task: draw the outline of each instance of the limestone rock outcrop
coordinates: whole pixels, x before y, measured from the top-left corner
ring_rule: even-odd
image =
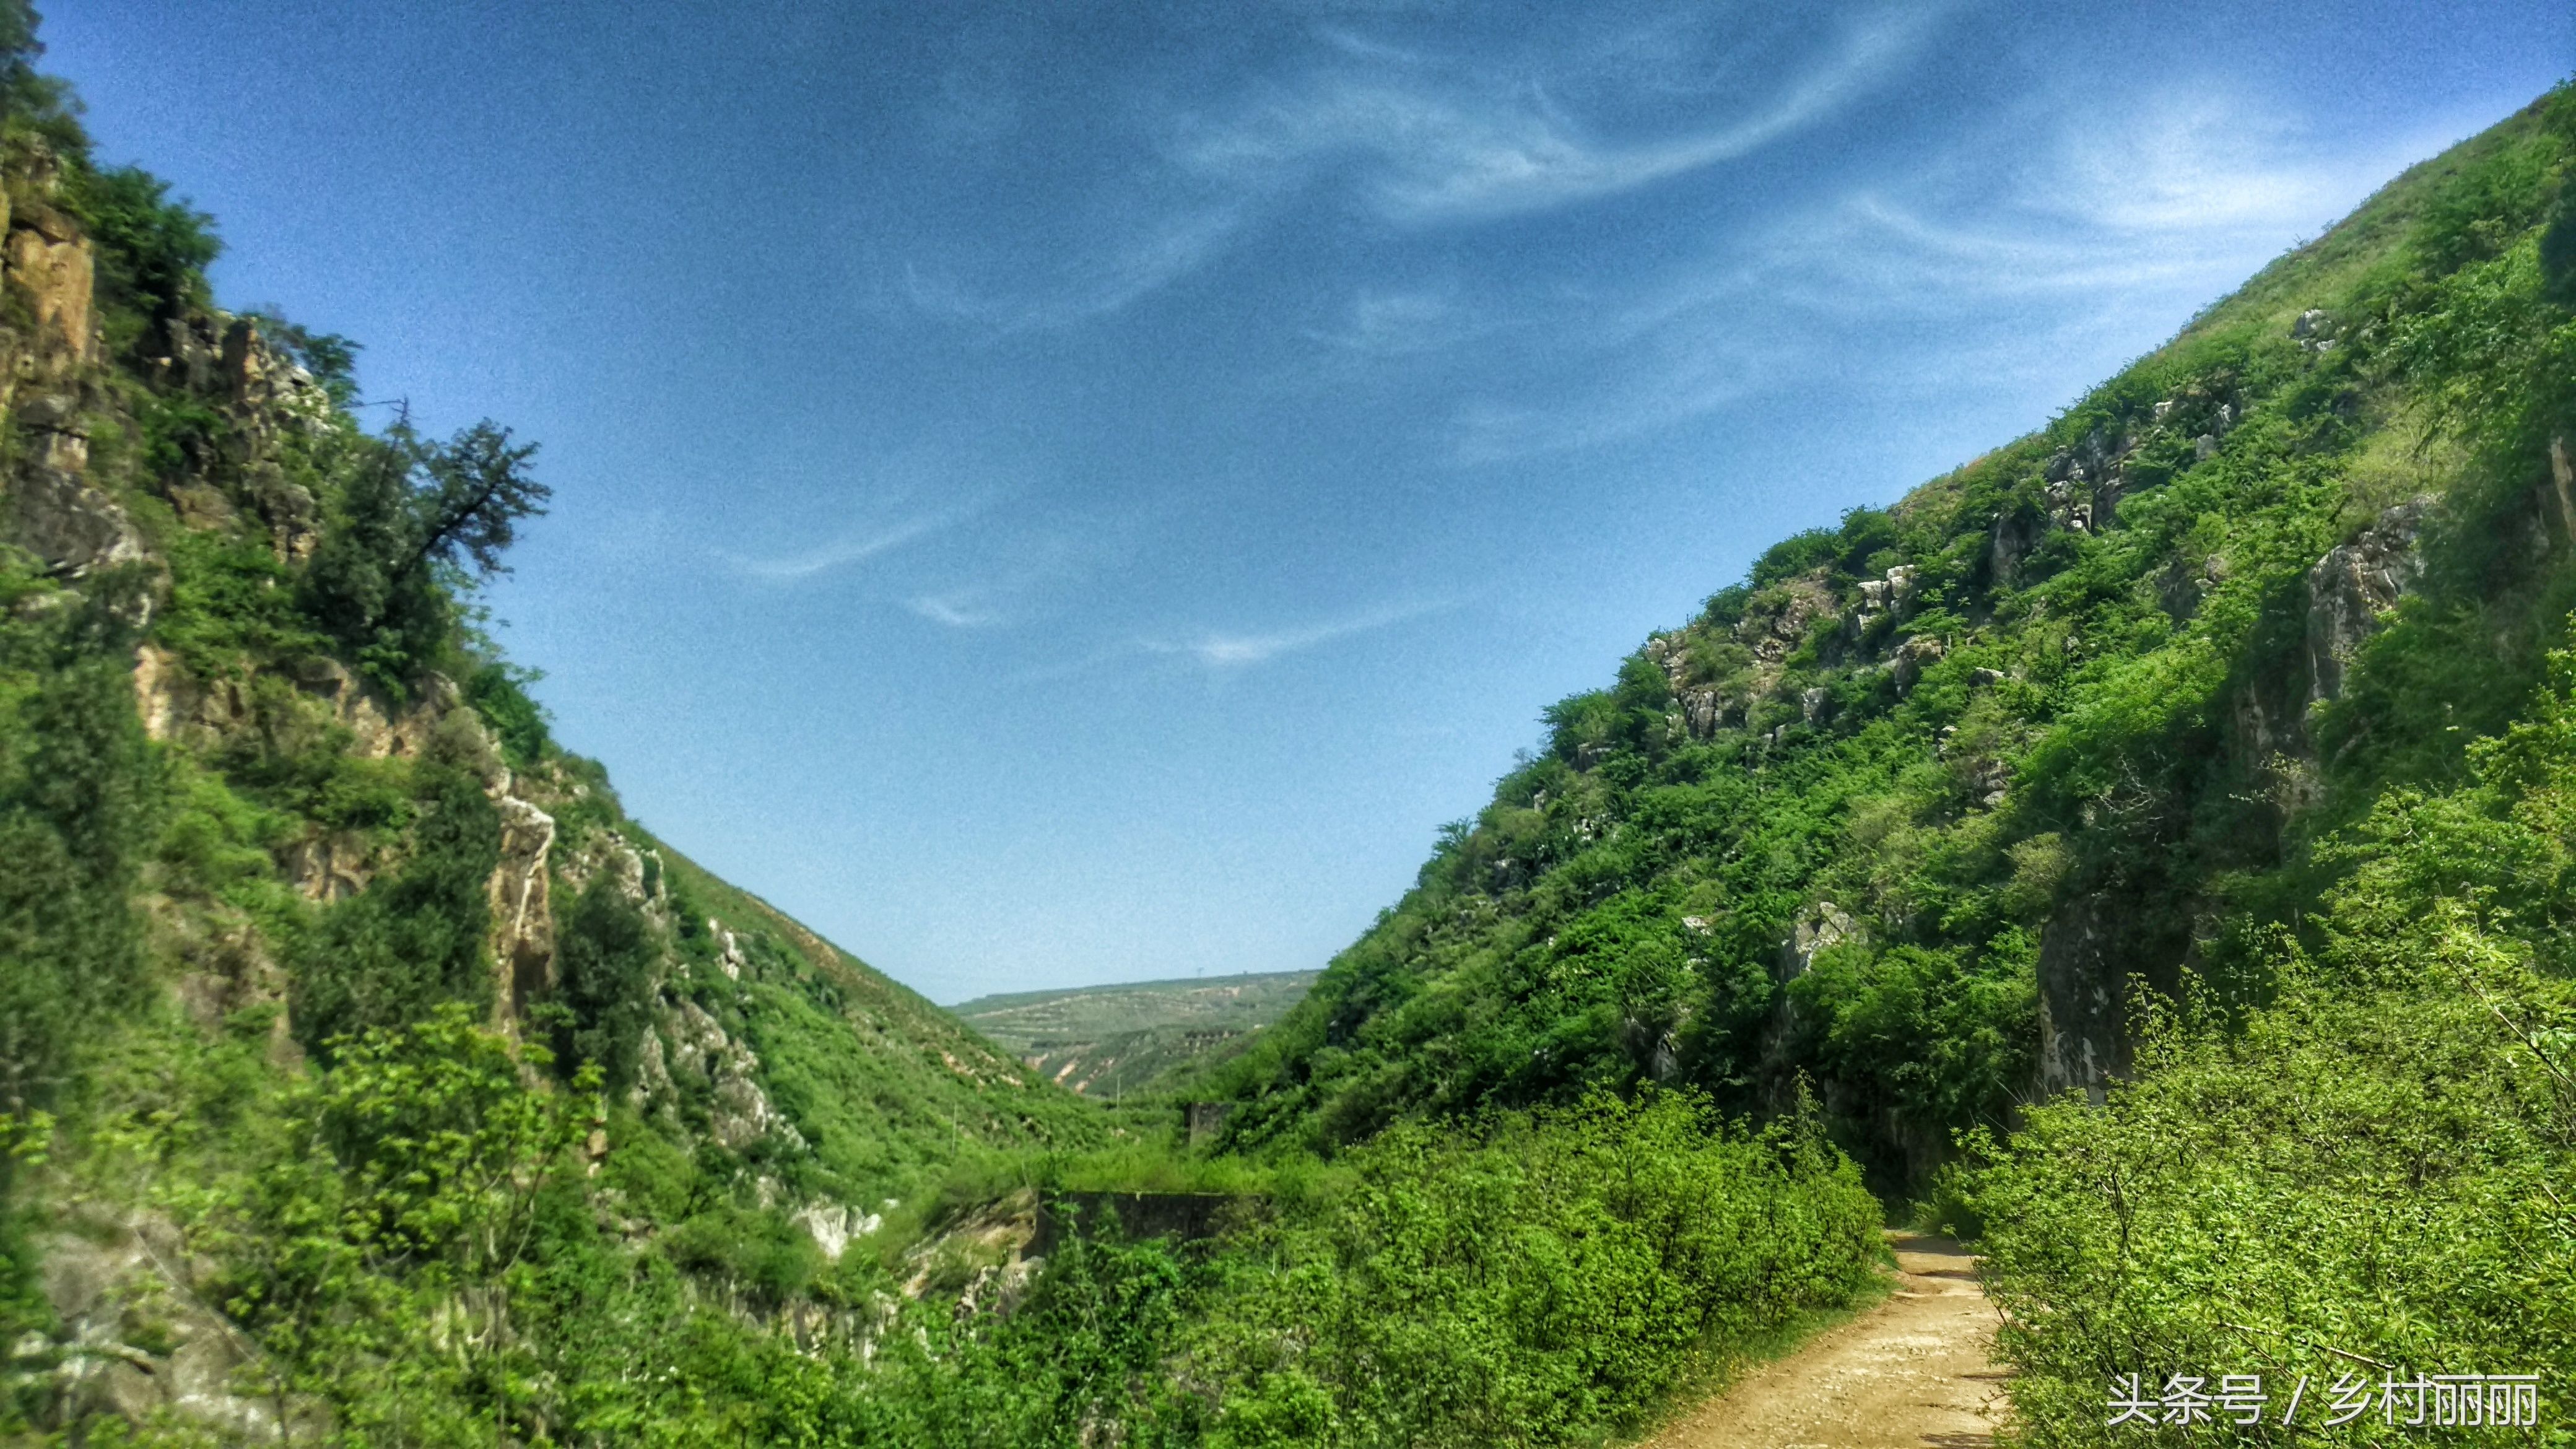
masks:
[[[556,836],[556,822],[546,811],[505,791],[494,801],[501,820],[501,858],[489,882],[493,927],[492,953],[497,977],[496,1004],[517,1019],[553,984],[555,955],[548,858]]]
[[[2308,573],[2309,609],[2306,624],[2310,703],[2332,701],[2341,695],[2347,669],[2388,612],[2420,579],[2423,564],[2417,545],[2433,500],[2419,497],[2389,509],[2355,539],[2329,550]]]

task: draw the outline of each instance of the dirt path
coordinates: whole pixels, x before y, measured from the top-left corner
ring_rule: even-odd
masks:
[[[1988,1358],[1996,1315],[1979,1288],[1972,1258],[1949,1240],[1919,1234],[1891,1233],[1901,1279],[1888,1300],[1758,1370],[1649,1442],[1645,1449],[1969,1449],[1989,1444],[2003,1406],[2002,1373]]]

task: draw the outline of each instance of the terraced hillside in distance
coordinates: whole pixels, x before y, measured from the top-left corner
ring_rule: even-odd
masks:
[[[1318,971],[1243,974],[990,995],[953,1006],[952,1013],[1052,1082],[1092,1097],[1112,1097],[1135,1091],[1172,1068],[1273,1024],[1306,995]]]

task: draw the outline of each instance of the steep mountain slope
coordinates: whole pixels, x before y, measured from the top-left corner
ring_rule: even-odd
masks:
[[[956,1017],[1015,1055],[1048,1080],[1093,1097],[1116,1097],[1144,1088],[1165,1073],[1274,1024],[1312,985],[1316,972],[1283,972],[1110,985],[1072,990],[1000,994],[975,999],[950,1008]]]
[[[2564,309],[2540,296],[2541,231],[2564,186],[2571,106],[2563,94],[2418,168],[2036,432],[1878,509],[1779,544],[1690,623],[1647,640],[1609,687],[1553,706],[1547,747],[1502,778],[1488,807],[1452,830],[1399,907],[1335,961],[1307,1002],[1228,1073],[1239,1139],[1350,1140],[1404,1117],[1646,1082],[1697,1083],[1746,1108],[1777,1107],[1811,1078],[1843,1135],[1893,1183],[1921,1182],[1959,1128],[2004,1124],[2032,1094],[2102,1087],[2132,1062],[2127,981],[2249,1005],[2275,989],[2266,943],[2300,926],[2337,869],[2311,846],[2392,790],[2460,780],[2470,747],[2526,710],[2570,603],[2567,386],[2542,344]]]
[[[2416,1423],[2463,1423],[2459,1384],[2576,1369],[2576,1008],[2568,927],[2576,913],[2576,184],[2576,90],[2565,88],[2402,178],[2036,432],[1878,509],[1779,544],[1695,618],[1624,660],[1615,685],[1549,709],[1550,739],[1444,838],[1413,892],[1333,964],[1282,1025],[1216,1071],[1236,1145],[1353,1142],[1397,1122],[1661,1083],[1691,1085],[1758,1114],[1818,1092],[1837,1132],[1892,1190],[1932,1191],[1945,1217],[1983,1233],[2023,1434],[2052,1445],[2120,1442],[2103,1403],[2132,1374],[2172,1424],[2175,1376],[2261,1373],[2278,1412],[2307,1384],[2303,1428],[2343,1442],[2396,1442]]]

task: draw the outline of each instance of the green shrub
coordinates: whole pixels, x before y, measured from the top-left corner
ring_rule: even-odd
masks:
[[[488,1011],[495,991],[485,943],[490,924],[487,882],[499,859],[499,819],[477,780],[460,772],[424,765],[421,810],[408,857],[393,876],[328,910],[295,951],[289,1003],[295,1034],[308,1050],[327,1060],[337,1039],[348,1034],[401,1027],[425,1018],[440,1004],[453,1002]]]
[[[1703,1353],[1722,1352],[1802,1311],[1845,1303],[1877,1259],[1878,1212],[1851,1163],[1803,1128],[1749,1135],[1721,1125],[1703,1100],[1660,1093],[1635,1104],[1601,1097],[1573,1109],[1491,1119],[1477,1132],[1399,1125],[1344,1156],[1350,1194],[1309,1206],[1252,1235],[1240,1260],[1220,1260],[1220,1288],[1188,1340],[1189,1378],[1215,1379],[1204,1421],[1213,1444],[1450,1445],[1579,1443],[1608,1429],[1631,1430]]]
[[[496,660],[479,666],[467,679],[463,694],[499,740],[511,765],[523,769],[545,758],[553,744],[545,711],[526,690],[542,677],[541,672]]]
[[[20,1118],[51,1101],[79,1047],[101,1017],[122,1005],[145,979],[142,929],[131,900],[160,806],[161,783],[133,707],[129,668],[121,656],[81,645],[78,626],[54,632],[0,624],[0,645],[34,656],[35,668],[0,673],[0,862],[0,1049],[0,1116]]]
[[[2538,1372],[2551,1384],[2576,1372],[2576,1216],[2576,1000],[2562,924],[2576,914],[2576,651],[2553,655],[2553,683],[2519,724],[2469,750],[2471,779],[2446,793],[2397,790],[2319,850],[2346,873],[2328,896],[2314,956],[2283,935],[2270,942],[2280,999],[2230,1031],[2220,1019],[2167,1016],[2145,1052],[2143,1073],[2097,1109],[2071,1100],[2038,1108],[1968,1191],[1995,1291],[2011,1312],[1999,1346],[2019,1372],[2014,1399],[2035,1444],[2111,1443],[2100,1408],[2113,1373],[2261,1372],[2269,1382],[2326,1384],[2365,1362],[2425,1373]],[[2411,1432],[2370,1415],[2341,1431],[2340,1442],[2399,1443]]]
[[[170,197],[168,183],[134,166],[95,169],[79,165],[68,171],[64,196],[68,208],[83,222],[94,244],[102,290],[108,300],[152,320],[170,317],[207,300],[204,270],[221,252],[212,217]]]
[[[568,1072],[582,1063],[596,1064],[610,1093],[621,1096],[634,1083],[642,1035],[650,1026],[661,944],[649,921],[612,878],[603,872],[582,890],[558,925],[555,962],[559,983],[554,999],[566,1009],[555,1049],[558,1061]]]

